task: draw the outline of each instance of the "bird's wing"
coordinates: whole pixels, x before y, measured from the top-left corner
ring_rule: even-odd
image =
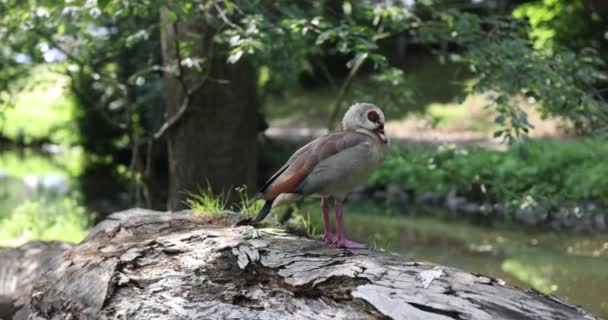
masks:
[[[309,149],[313,148],[316,143],[323,138],[335,132],[331,132],[324,135],[310,142],[299,149],[289,158],[287,162],[268,179],[260,189],[257,194],[261,196],[264,192],[270,185],[272,183],[301,155],[307,152]]]
[[[366,141],[368,137],[361,133],[356,132],[336,131],[323,136],[316,139],[300,149],[288,160],[286,164],[273,175],[265,184],[260,191],[262,197],[268,200],[276,198],[280,193],[299,193],[301,184],[312,171],[319,162],[329,157]]]

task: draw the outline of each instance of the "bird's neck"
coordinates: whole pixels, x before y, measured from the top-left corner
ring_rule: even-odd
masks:
[[[365,134],[373,138],[377,138],[375,134],[369,130],[364,128],[358,128],[352,131],[357,132]]]

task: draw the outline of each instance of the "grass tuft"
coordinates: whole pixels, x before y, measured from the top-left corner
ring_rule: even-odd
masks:
[[[214,217],[220,216],[225,209],[227,204],[228,198],[223,192],[219,194],[214,194],[209,186],[206,190],[199,189],[199,194],[192,193],[188,193],[188,199],[185,200],[185,204],[192,210],[197,214],[208,214]]]
[[[200,188],[198,193],[188,193],[188,199],[184,200],[186,205],[197,214],[209,214],[215,217],[220,216],[226,209],[231,196],[231,192],[225,193],[224,192],[217,194],[213,193],[210,187],[206,188],[208,189],[202,190]],[[243,185],[234,189],[238,194],[238,201],[232,205],[232,208],[244,215],[253,216],[259,212],[263,206],[263,201],[255,201],[247,194],[247,187]]]
[[[251,198],[247,192],[247,187],[248,186],[245,185],[235,188],[239,195],[239,201],[236,205],[237,210],[241,213],[248,216],[255,216],[262,208],[264,204],[264,201],[258,201]]]

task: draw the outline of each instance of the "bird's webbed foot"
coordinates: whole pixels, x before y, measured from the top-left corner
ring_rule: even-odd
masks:
[[[335,243],[336,239],[334,235],[333,234],[329,232],[325,232],[323,236],[323,241],[329,244],[331,244]]]

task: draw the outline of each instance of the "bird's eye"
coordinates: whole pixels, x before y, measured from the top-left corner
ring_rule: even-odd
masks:
[[[368,120],[374,123],[378,123],[380,119],[380,117],[378,113],[376,111],[372,110],[368,112],[367,115]]]

